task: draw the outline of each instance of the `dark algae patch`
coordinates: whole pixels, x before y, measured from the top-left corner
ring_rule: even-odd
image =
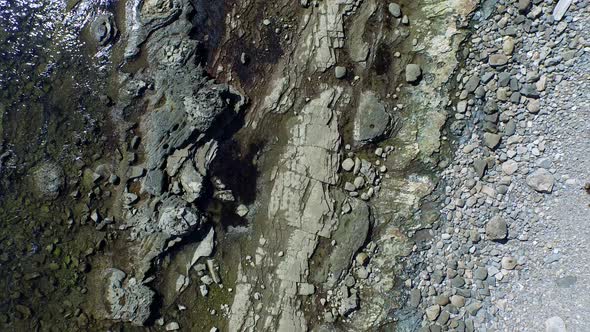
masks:
[[[92,191],[82,185],[82,170],[109,161],[104,152],[109,150],[110,138],[104,133],[108,131],[108,110],[101,96],[105,69],[100,70],[76,37],[76,27],[67,23],[67,13],[58,1],[10,1],[0,3],[0,152],[0,291],[0,330],[7,331],[65,331],[84,330],[95,321],[85,308],[86,274],[92,270],[95,255],[102,250],[107,234],[96,229],[96,222],[91,219],[92,211],[99,211],[103,218],[108,215],[107,203],[111,188],[107,185]]]

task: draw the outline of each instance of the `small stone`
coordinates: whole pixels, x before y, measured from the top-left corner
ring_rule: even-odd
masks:
[[[248,60],[248,58],[245,52],[242,52],[240,56],[240,63],[243,65],[247,64]]]
[[[444,295],[440,295],[436,297],[435,298],[434,302],[439,305],[442,306],[444,306],[448,304],[449,302],[449,297]]]
[[[531,5],[531,0],[519,0],[518,3],[518,8],[519,12],[524,13],[526,13],[527,12]]]
[[[388,5],[388,9],[391,15],[397,18],[401,17],[401,7],[396,3],[391,3]]]
[[[419,289],[415,288],[410,291],[410,295],[409,304],[411,307],[416,308],[418,307],[421,301],[421,293]]]
[[[538,192],[545,193],[551,193],[553,189],[555,178],[550,172],[543,168],[539,168],[529,175],[528,175],[526,179],[526,183],[533,189]]]
[[[346,182],[344,186],[344,189],[349,192],[354,192],[356,189],[355,185],[353,183],[347,182]]]
[[[501,136],[497,134],[488,133],[484,133],[484,143],[487,147],[491,149],[495,149],[499,144],[501,139]]]
[[[358,264],[362,266],[366,265],[368,261],[369,257],[365,252],[362,252],[358,254],[355,259]]]
[[[527,109],[530,113],[535,114],[539,112],[540,110],[540,101],[537,99],[531,99],[527,105]]]
[[[120,181],[119,177],[115,174],[111,174],[108,181],[110,181],[108,182],[114,185],[117,185]]]
[[[440,313],[441,309],[441,308],[438,304],[436,304],[427,308],[425,312],[428,320],[433,321],[437,319]]]
[[[241,217],[245,217],[248,214],[249,210],[247,206],[243,204],[240,204],[236,209],[236,214]]]
[[[271,24],[271,21],[268,19],[264,19],[263,22],[264,25],[267,26]]]
[[[482,280],[482,281],[486,279],[488,275],[487,269],[482,267],[477,267],[479,268],[475,269],[473,275],[476,280]]]
[[[299,286],[298,294],[302,296],[307,296],[311,295],[315,293],[315,287],[313,284],[305,283],[300,283]]]
[[[484,176],[487,169],[487,161],[483,159],[475,159],[473,163],[473,167],[476,173],[476,176],[480,178],[480,180]]]
[[[200,285],[199,288],[200,292],[203,297],[206,297],[208,294],[208,289],[207,285]]]
[[[454,306],[458,308],[460,308],[464,306],[465,304],[465,297],[464,297],[460,295],[454,295],[450,297],[450,303]]]
[[[566,328],[565,323],[562,318],[561,318],[557,316],[553,316],[545,321],[545,324],[546,332],[567,332]]]
[[[516,161],[512,160],[508,160],[502,164],[502,171],[507,175],[512,175],[516,172],[518,168],[518,164]]]
[[[414,83],[418,82],[422,74],[421,67],[417,64],[408,64],[406,67],[406,71],[405,73],[406,77],[406,81],[409,83]]]
[[[507,256],[502,258],[501,263],[502,268],[508,270],[512,270],[516,267],[517,263],[516,259],[512,258],[514,257]]]
[[[354,184],[357,190],[363,188],[365,184],[365,181],[363,177],[359,176],[354,179]]]
[[[488,221],[485,227],[485,230],[487,238],[494,241],[498,241],[506,239],[508,232],[507,225],[504,219],[499,216],[496,216]]]
[[[167,324],[166,325],[165,327],[166,331],[175,331],[180,329],[180,327],[178,323],[176,322],[171,322]]]
[[[482,306],[481,302],[477,301],[475,301],[468,305],[467,306],[466,308],[467,312],[473,316],[475,316]]]
[[[138,178],[144,176],[145,172],[145,169],[141,167],[137,166],[131,166],[128,171],[128,175],[129,179],[133,179]]]
[[[490,55],[488,61],[490,66],[495,67],[503,66],[507,64],[508,63],[508,59],[506,55],[497,53],[499,54],[496,54]]]
[[[508,56],[513,54],[515,43],[513,38],[512,37],[508,37],[504,40],[503,45],[503,50],[504,54]]]
[[[342,162],[342,166],[343,170],[347,171],[347,172],[352,170],[355,164],[353,160],[354,159],[348,158]]]
[[[335,69],[335,76],[337,79],[341,79],[345,77],[346,76],[347,70],[345,67],[341,66],[336,66]]]

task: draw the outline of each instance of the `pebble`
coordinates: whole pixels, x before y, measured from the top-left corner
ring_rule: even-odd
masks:
[[[397,18],[401,17],[401,7],[396,3],[390,3],[388,6],[388,10],[393,17]]]
[[[436,304],[427,308],[425,312],[428,320],[433,321],[437,319],[441,311],[441,307],[437,304]]]
[[[342,162],[342,166],[343,170],[347,171],[347,172],[352,170],[354,168],[355,164],[355,163],[352,158],[347,158]]]
[[[405,70],[406,81],[409,83],[414,83],[418,82],[422,74],[422,72],[421,67],[417,64],[410,64],[406,65],[406,72]]]
[[[557,316],[553,316],[545,321],[545,326],[546,332],[567,332],[565,323],[561,317]]]

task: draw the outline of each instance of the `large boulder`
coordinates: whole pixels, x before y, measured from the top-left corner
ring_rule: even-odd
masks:
[[[364,144],[377,141],[385,137],[391,129],[392,121],[391,115],[386,111],[385,107],[374,93],[370,91],[361,93],[358,109],[357,109],[354,121],[353,137],[356,142],[360,144]]]

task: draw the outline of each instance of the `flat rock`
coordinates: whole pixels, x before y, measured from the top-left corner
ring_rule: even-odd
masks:
[[[483,137],[484,141],[484,143],[487,147],[491,149],[495,149],[499,144],[501,139],[501,135],[490,133],[484,133]]]
[[[555,182],[555,178],[550,172],[543,168],[539,168],[529,175],[527,176],[526,181],[527,185],[533,189],[538,192],[545,193],[551,193]]]
[[[371,142],[375,142],[385,137],[391,127],[392,118],[391,117],[377,96],[372,91],[368,91],[361,94],[359,105],[355,116],[353,134],[353,138],[357,143],[364,144]]]
[[[499,54],[496,54],[490,55],[488,61],[490,66],[495,67],[503,66],[507,64],[508,62],[508,58],[506,55],[497,53]]]

